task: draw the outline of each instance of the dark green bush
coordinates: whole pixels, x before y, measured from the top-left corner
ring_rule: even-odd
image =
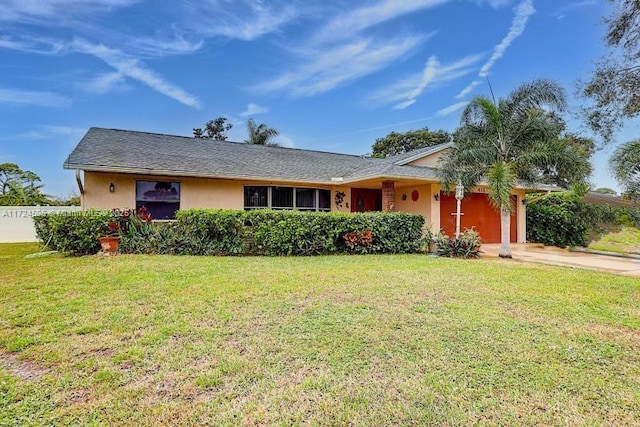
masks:
[[[42,242],[52,249],[79,256],[97,253],[100,249],[99,237],[109,234],[108,224],[111,218],[111,212],[103,210],[88,210],[80,212],[68,212],[47,214],[34,216],[34,222],[37,235]]]
[[[471,258],[478,258],[480,254],[481,241],[478,232],[474,229],[466,229],[456,238],[451,238],[444,234],[440,234],[437,239],[438,249],[438,255],[448,257]]]
[[[422,244],[422,229],[425,219],[420,215],[401,213],[364,213],[360,214],[262,210],[248,211],[193,209],[178,212],[176,222],[147,222],[134,215],[127,216],[126,220],[119,221],[120,237],[120,251],[124,253],[152,254],[202,255],[264,254],[269,255],[316,255],[340,253],[407,253],[420,251]],[[109,233],[107,225],[113,218],[109,211],[100,211],[100,216],[93,216],[96,226],[87,228],[88,232],[83,234],[82,218],[72,225],[81,233],[65,246],[64,250],[79,255],[94,253],[100,249],[97,238]],[[344,237],[354,232],[358,240],[348,244]],[[51,220],[52,214],[40,220],[41,224],[60,223]],[[81,241],[90,245],[75,248]],[[39,234],[44,243],[48,242],[44,234]]]
[[[622,225],[640,226],[640,209],[634,208],[613,206],[605,204],[586,203],[580,197],[568,192],[552,194],[539,198],[527,205],[527,241],[553,246],[563,247],[570,246],[588,246],[589,242],[598,238],[612,228]]]

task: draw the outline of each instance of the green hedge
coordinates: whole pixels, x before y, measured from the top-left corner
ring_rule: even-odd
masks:
[[[635,208],[611,206],[606,204],[587,203],[573,193],[563,192],[542,197],[527,205],[527,240],[553,246],[563,247],[570,246],[588,246],[589,242],[595,239],[613,227],[624,225],[640,226],[640,209]]]
[[[34,216],[34,223],[37,235],[42,242],[52,249],[73,254],[79,256],[97,253],[100,249],[98,238],[107,235],[109,231],[108,224],[111,218],[111,212],[100,210],[88,210],[80,212],[67,212],[47,214]]]
[[[256,210],[248,212],[233,210],[192,209],[178,212],[177,221],[166,223],[147,223],[133,216],[121,230],[120,250],[125,253],[194,255],[240,255],[245,254],[268,255],[317,255],[343,253],[405,253],[416,252],[421,249],[424,218],[420,215],[401,213],[387,213],[377,212],[356,214],[289,211]],[[94,253],[100,249],[96,239],[101,234],[92,225],[82,240],[92,245],[82,245],[83,251],[69,245],[50,247],[78,255]],[[65,234],[63,230],[55,227],[59,222],[56,213],[37,217],[37,223],[50,226],[37,232],[40,239],[46,243],[48,234]],[[94,211],[90,214],[83,215],[74,226],[80,233],[89,218],[97,224],[104,223],[100,231],[104,232],[110,216],[109,211]]]

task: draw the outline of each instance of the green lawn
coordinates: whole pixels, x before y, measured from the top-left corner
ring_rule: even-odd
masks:
[[[510,424],[609,425],[640,424],[640,280],[601,273],[501,260],[471,260],[434,259],[423,255],[383,256],[337,256],[312,258],[125,256],[106,258],[24,258],[36,245],[0,245],[0,425],[80,424],[85,425],[222,425],[253,424],[424,425]]]
[[[593,242],[589,245],[589,249],[611,252],[624,253],[635,253],[640,254],[640,230],[633,227],[622,227],[620,230],[611,232],[602,237],[600,240]]]

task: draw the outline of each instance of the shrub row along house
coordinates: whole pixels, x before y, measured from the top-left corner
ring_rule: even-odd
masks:
[[[63,164],[66,169],[74,169],[80,190],[82,207],[106,209],[147,207],[154,219],[173,219],[177,210],[193,208],[254,209],[294,209],[308,211],[362,212],[369,211],[395,211],[421,214],[433,230],[443,229],[449,236],[455,233],[456,201],[453,195],[441,189],[436,175],[439,159],[451,145],[445,144],[413,151],[383,159],[308,150],[266,146],[113,129],[91,128]],[[461,229],[475,227],[485,243],[500,243],[500,217],[489,201],[486,187],[478,186],[466,195],[462,203]],[[522,201],[526,191],[518,187],[513,194],[515,208],[511,220],[511,242],[524,242],[526,238],[526,208]]]

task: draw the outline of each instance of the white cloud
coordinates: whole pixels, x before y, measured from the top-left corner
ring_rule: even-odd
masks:
[[[0,49],[7,49],[39,54],[50,55],[54,55],[67,51],[67,45],[59,41],[45,38],[32,37],[28,38],[23,37],[19,39],[6,36],[0,36]]]
[[[416,99],[428,85],[436,78],[438,70],[440,64],[435,56],[431,56],[428,60],[423,72],[420,80],[418,84],[412,91],[408,93],[407,101],[401,103],[394,106],[394,109],[403,109],[410,105],[414,104]]]
[[[326,92],[342,84],[355,79],[372,73],[386,66],[406,54],[424,41],[425,37],[415,36],[410,36],[405,38],[382,41],[374,41],[370,39],[363,39],[354,41],[348,44],[324,50],[309,50],[305,55],[307,61],[291,72],[286,73],[272,80],[259,85],[255,88],[262,92],[269,92],[282,89],[287,89],[295,96],[310,96]]]
[[[570,12],[574,10],[597,4],[596,0],[586,0],[584,1],[580,1],[569,4],[561,8],[556,12],[551,15],[559,19],[564,19],[568,14]]]
[[[45,125],[43,126],[39,126],[38,130],[31,130],[27,132],[19,134],[18,137],[22,139],[35,140],[42,140],[61,137],[76,141],[80,139],[85,134],[87,130],[86,128],[77,128],[68,126],[52,125]]]
[[[524,32],[527,23],[530,16],[536,12],[533,4],[533,0],[524,0],[515,8],[515,15],[509,31],[499,44],[495,46],[492,54],[485,64],[481,68],[478,75],[479,78],[484,78],[488,76],[490,71],[495,64],[504,54],[506,50],[513,42],[517,38]],[[474,87],[478,85],[479,81],[474,81],[462,90],[455,98],[462,98],[472,91]]]
[[[463,98],[473,91],[474,88],[481,84],[481,80],[474,80],[465,87],[465,88],[454,98],[459,99]]]
[[[312,40],[316,43],[320,43],[342,39],[347,39],[365,29],[406,14],[433,7],[449,2],[450,0],[405,0],[401,1],[393,0],[382,0],[374,4],[353,10],[349,12],[340,14],[321,30]]]
[[[0,104],[36,105],[37,106],[57,108],[64,108],[69,107],[73,104],[71,98],[56,93],[48,92],[32,91],[9,88],[0,88]]]
[[[268,7],[261,1],[243,0],[228,3],[233,6],[232,10],[226,9],[221,2],[202,2],[193,12],[193,19],[201,20],[203,15],[212,17],[211,25],[199,25],[193,30],[207,37],[220,36],[248,41],[256,39],[266,34],[272,33],[299,16],[299,11],[292,3],[286,2],[280,7]]]
[[[128,48],[140,55],[151,56],[157,56],[180,55],[191,54],[199,50],[204,44],[203,39],[191,40],[184,37],[183,33],[174,26],[174,35],[171,37],[159,37],[155,38],[149,37],[136,37],[127,42]]]
[[[244,117],[256,115],[265,113],[269,110],[267,108],[259,106],[259,105],[253,103],[249,103],[246,110],[238,114],[243,117]]]
[[[96,45],[81,39],[74,39],[73,46],[76,51],[94,56],[100,59],[112,67],[122,75],[138,81],[148,86],[156,91],[188,106],[199,108],[200,104],[198,98],[179,87],[167,81],[153,71],[147,68],[139,59],[131,57],[118,50],[107,47],[103,45]]]
[[[465,107],[468,103],[468,101],[462,101],[441,109],[437,111],[436,116],[439,117],[444,117],[457,111]]]
[[[129,6],[138,1],[136,0],[4,0],[0,5],[0,21],[8,21],[29,22],[38,21],[43,22],[50,18],[59,17],[63,20],[74,15],[82,15],[95,12],[107,12],[117,8]],[[50,21],[47,23],[56,25],[61,22]]]
[[[442,65],[435,56],[429,58],[422,73],[418,73],[403,79],[389,86],[378,91],[371,96],[370,100],[385,102],[398,102],[393,109],[403,109],[415,103],[417,99],[424,91],[427,87],[444,84],[467,75],[473,71],[473,66],[484,57],[484,54],[476,54],[467,56],[450,64]]]
[[[83,90],[92,93],[102,94],[107,93],[118,87],[122,87],[125,80],[124,75],[118,71],[115,72],[103,73],[87,81],[78,83],[77,86]]]
[[[485,3],[489,4],[492,8],[496,9],[507,5],[511,3],[511,0],[476,0],[476,3],[480,4]]]

